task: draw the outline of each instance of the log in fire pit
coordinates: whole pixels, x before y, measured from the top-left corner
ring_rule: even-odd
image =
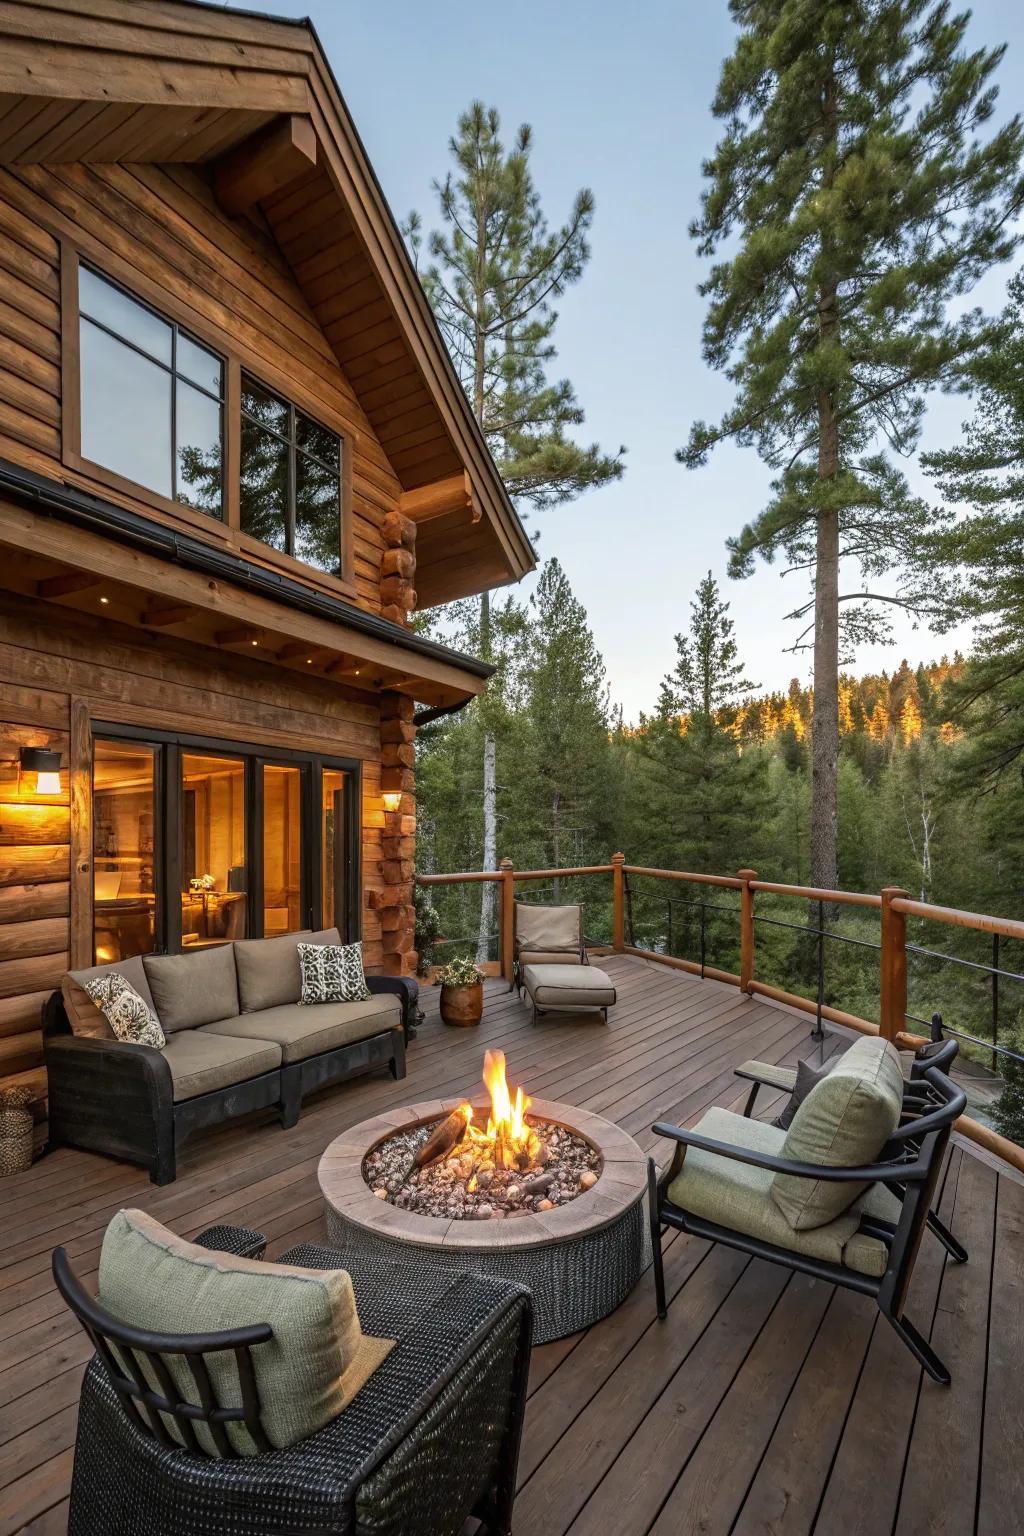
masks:
[[[572,1333],[612,1311],[632,1289],[646,1260],[643,1206],[647,1163],[638,1145],[614,1123],[586,1111],[509,1092],[503,1053],[487,1051],[484,1070],[488,1101],[431,1101],[388,1112],[342,1133],[324,1152],[319,1171],[331,1242],[340,1249],[412,1265],[448,1265],[518,1280],[533,1291],[537,1343]]]

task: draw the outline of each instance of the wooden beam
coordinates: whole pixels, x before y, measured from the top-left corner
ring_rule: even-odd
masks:
[[[263,636],[262,630],[248,626],[240,626],[216,632],[214,637],[217,645],[222,646],[230,646],[244,644],[254,647],[258,646]]]
[[[312,121],[306,116],[292,115],[279,119],[229,152],[217,162],[214,171],[214,188],[216,197],[224,211],[233,216],[241,215],[272,194],[280,191],[317,164],[317,141]]]
[[[164,627],[187,621],[196,617],[197,611],[193,606],[186,604],[167,605],[143,612],[140,621],[144,627]]]
[[[72,571],[39,580],[36,584],[36,593],[39,598],[49,600],[71,595],[86,590],[99,584],[101,579],[94,574],[78,571]]]
[[[481,513],[474,501],[472,486],[468,472],[462,472],[424,486],[402,492],[399,499],[399,510],[418,524],[463,509],[471,512],[470,522],[479,522]]]

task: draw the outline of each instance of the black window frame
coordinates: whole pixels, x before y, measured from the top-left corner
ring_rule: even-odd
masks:
[[[313,570],[321,569],[295,553],[295,541],[297,510],[297,461],[299,456],[319,466],[337,479],[337,562],[334,569],[322,573],[344,579],[344,511],[343,470],[345,447],[342,435],[319,418],[262,381],[254,372],[243,367],[240,374],[239,403],[239,525],[241,533],[255,539],[242,525],[241,488],[243,473],[242,451],[244,442],[242,425],[247,422],[253,427],[278,441],[287,449],[286,504],[284,509],[285,541],[284,554]],[[336,466],[298,444],[297,419],[300,415],[337,440],[338,449]],[[287,433],[282,433],[245,409],[245,399],[247,382],[287,410]]]
[[[83,303],[80,279],[78,285],[77,319],[79,346],[79,391],[82,387],[81,339],[83,323],[89,323],[170,376],[171,501],[226,525],[227,519],[227,485],[226,481],[227,429],[226,418],[228,359],[206,341],[88,261],[79,259],[79,272],[85,271],[152,315],[171,330],[171,360],[168,364],[90,313]],[[220,431],[220,505],[217,511],[198,506],[178,496],[177,386],[180,381],[216,403],[219,409]],[[221,370],[220,392],[216,393],[178,370],[178,334],[219,361]],[[159,489],[137,482],[152,495],[164,495]],[[99,465],[110,473],[119,474],[111,465]]]
[[[264,937],[263,848],[263,767],[268,764],[301,767],[301,864],[300,927],[317,930],[323,927],[323,866],[322,820],[323,770],[332,769],[344,772],[345,838],[350,852],[339,903],[345,922],[338,928],[344,943],[361,939],[361,840],[362,766],[359,760],[336,755],[269,747],[262,743],[155,730],[105,721],[93,724],[94,741],[120,741],[146,745],[154,750],[154,868],[155,902],[153,953],[182,953],[181,932],[182,834],[181,757],[193,753],[243,759],[245,780],[245,866],[247,873],[246,937]]]

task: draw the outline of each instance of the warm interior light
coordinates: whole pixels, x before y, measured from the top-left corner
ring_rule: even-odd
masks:
[[[20,765],[22,772],[35,776],[35,792],[40,795],[57,795],[61,794],[60,766],[61,760],[59,752],[39,747],[22,749],[20,756]]]
[[[401,791],[383,791],[382,798],[386,812],[396,812],[400,808],[401,802]]]
[[[110,599],[106,596],[101,596],[99,600],[102,605],[105,605],[109,604]]]

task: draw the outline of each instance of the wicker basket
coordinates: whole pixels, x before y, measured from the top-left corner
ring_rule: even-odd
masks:
[[[9,1176],[26,1170],[31,1166],[33,1151],[33,1117],[29,1107],[32,1096],[29,1088],[15,1087],[0,1093],[0,1177]]]

